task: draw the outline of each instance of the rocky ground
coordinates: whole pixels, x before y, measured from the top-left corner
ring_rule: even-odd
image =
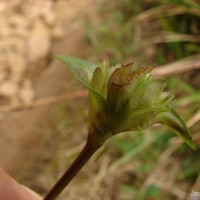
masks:
[[[58,144],[55,139],[58,138],[53,131],[55,115],[57,112],[58,103],[49,103],[48,99],[53,96],[55,100],[60,94],[70,94],[80,89],[77,84],[64,67],[59,62],[54,59],[54,54],[67,54],[83,56],[85,47],[83,29],[83,21],[94,12],[97,1],[86,0],[82,1],[72,0],[10,0],[10,1],[0,1],[0,108],[0,164],[11,174],[18,180],[41,193],[45,193],[55,181],[61,172],[53,174],[56,163],[51,158],[55,153]],[[66,144],[66,148],[73,146],[73,140],[76,145],[83,142],[85,138],[80,135],[71,140]],[[84,108],[86,102],[81,97],[76,100],[68,99],[69,103],[75,101],[80,101],[79,104]],[[40,106],[29,107],[35,102],[42,99],[45,99]],[[84,130],[85,125],[81,125],[78,129]],[[72,107],[70,112],[77,111]]]

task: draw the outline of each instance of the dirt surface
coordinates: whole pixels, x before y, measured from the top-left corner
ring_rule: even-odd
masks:
[[[1,125],[0,140],[0,165],[4,167],[9,173],[24,184],[29,186],[41,193],[45,193],[60,174],[55,174],[51,175],[56,164],[49,165],[52,161],[51,157],[55,154],[58,143],[56,142],[58,137],[53,131],[54,121],[58,114],[57,110],[59,103],[46,104],[27,109],[26,106],[31,104],[36,100],[53,96],[65,93],[72,93],[80,90],[80,87],[75,81],[64,66],[54,59],[53,55],[58,53],[80,56],[84,56],[85,42],[84,43],[83,23],[84,17],[90,15],[93,11],[98,1],[84,0],[85,1],[70,0],[29,0],[25,1],[19,0],[14,0],[10,1],[0,1],[0,59],[1,63],[0,72],[0,120]],[[85,140],[84,135],[81,135],[66,143],[66,149],[73,146],[73,142],[77,145]],[[87,101],[85,97],[79,97],[81,98],[68,100],[69,104],[78,101],[80,105],[84,108]],[[80,122],[79,126],[80,130],[85,129],[85,124]],[[12,109],[18,107],[17,111]],[[77,119],[70,119],[75,121]],[[75,111],[71,108],[72,112]]]

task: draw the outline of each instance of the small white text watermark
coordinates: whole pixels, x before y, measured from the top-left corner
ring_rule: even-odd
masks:
[[[200,192],[192,191],[190,196],[199,196],[200,198]]]
[[[190,195],[190,196],[189,200],[199,200],[200,194],[200,192],[198,191],[192,191]]]

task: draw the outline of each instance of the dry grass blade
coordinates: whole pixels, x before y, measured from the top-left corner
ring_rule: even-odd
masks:
[[[85,142],[83,142],[78,145],[72,148],[67,150],[64,156],[67,158],[68,158],[78,153],[83,149],[84,145]]]
[[[128,22],[140,22],[150,20],[161,17],[165,17],[177,15],[188,13],[198,16],[200,16],[200,12],[199,9],[184,7],[186,6],[158,6],[160,7],[153,8],[146,11],[144,11],[140,14],[133,18]]]
[[[162,43],[179,42],[200,42],[200,38],[196,36],[187,34],[183,34],[169,33],[162,33],[156,36],[151,37],[153,38],[149,38],[147,42],[151,44],[157,44]]]
[[[183,141],[179,138],[174,138],[170,147],[163,152],[159,157],[159,162],[158,162],[156,167],[152,173],[150,175],[145,181],[141,189],[141,194],[145,194],[146,191],[150,184],[154,183],[159,187],[165,190],[167,188],[168,192],[176,196],[181,199],[185,199],[187,195],[186,192],[183,191],[173,186],[166,185],[166,184],[156,178],[157,171],[165,165],[167,164],[169,158],[183,143]],[[187,122],[187,126],[190,127],[194,125],[195,122],[196,124],[196,116],[199,116],[199,112]],[[195,140],[200,138],[200,134],[196,134],[194,135],[193,136],[194,141]],[[196,185],[194,183],[194,185],[196,189]],[[197,180],[196,183],[197,185]]]
[[[187,193],[183,190],[177,187],[174,187],[174,185],[172,185],[169,183],[162,181],[161,181],[158,179],[154,179],[154,184],[155,184],[164,191],[165,191],[177,197],[177,199],[184,200],[187,195]]]
[[[187,126],[190,127],[197,123],[199,120],[200,122],[200,110],[193,116],[192,117],[187,123]]]
[[[155,183],[153,182],[157,179],[155,178],[157,174],[157,173],[160,169],[161,168],[165,165],[167,164],[168,160],[169,157],[180,147],[182,143],[178,143],[180,144],[172,145],[167,149],[159,156],[159,160],[156,166],[156,167],[151,174],[147,178],[143,184],[143,186],[141,188],[141,193],[144,194],[145,194],[146,191],[150,184]]]
[[[111,158],[108,156],[106,156],[103,158],[103,162],[102,160],[101,165],[98,173],[94,179],[93,180],[91,185],[92,185],[90,192],[89,192],[91,197],[94,199],[98,191],[103,180],[104,180],[107,173],[108,167],[109,169],[109,165]]]
[[[165,77],[173,75],[180,74],[184,72],[186,72],[191,70],[200,69],[200,54],[195,54],[195,55],[188,57],[172,63],[157,67],[152,73],[155,77]]]
[[[33,108],[35,107],[44,105],[61,101],[68,99],[71,99],[83,97],[87,96],[87,91],[85,90],[80,90],[80,91],[64,94],[53,96],[43,98],[39,99],[37,99],[34,101],[28,104],[24,105],[15,105],[1,106],[0,109],[0,113],[4,113],[8,112],[17,111],[25,109]]]
[[[147,140],[137,146],[130,151],[126,154],[124,155],[119,159],[111,164],[108,171],[110,173],[118,169],[125,163],[126,163],[132,159],[142,151],[149,146],[157,139],[158,139],[159,136],[149,136],[149,139],[147,135],[143,138],[148,138]],[[147,133],[146,134],[150,135],[151,134]]]

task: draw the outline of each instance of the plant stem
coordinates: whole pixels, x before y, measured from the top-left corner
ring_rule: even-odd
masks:
[[[97,145],[95,146],[92,142],[91,138],[89,136],[88,139],[84,147],[77,158],[75,160],[68,169],[56,183],[52,188],[47,194],[44,198],[44,200],[55,200],[62,191],[70,182],[91,157],[101,146],[102,145]]]

